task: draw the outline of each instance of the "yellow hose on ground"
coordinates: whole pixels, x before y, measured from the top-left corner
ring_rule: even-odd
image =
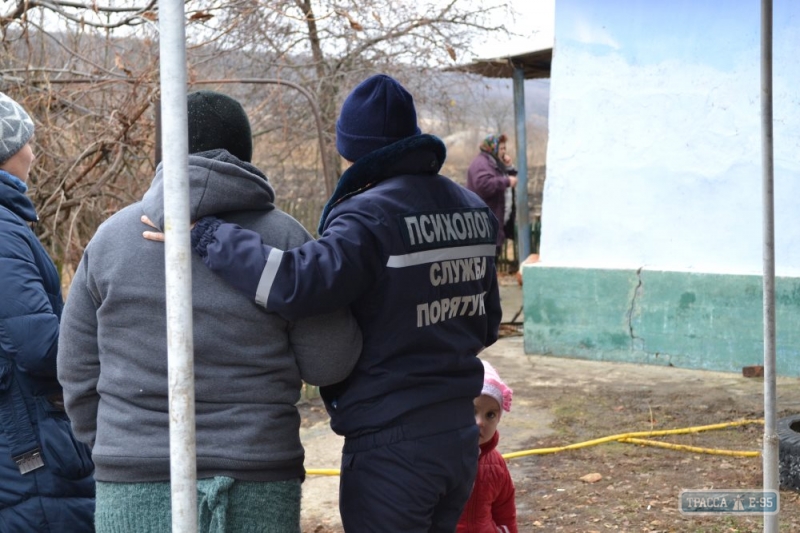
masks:
[[[621,442],[657,447],[679,451],[684,451],[694,453],[717,455],[745,457],[758,457],[762,453],[758,451],[747,451],[727,450],[706,448],[668,443],[665,442],[633,438],[620,439]]]
[[[658,441],[640,439],[643,437],[657,437],[670,435],[689,434],[754,424],[764,424],[764,419],[746,419],[738,421],[708,425],[668,430],[656,430],[635,432],[613,435],[578,443],[558,447],[542,448],[509,453],[501,455],[507,460],[533,455],[543,455],[584,448],[610,442],[624,442],[643,445],[653,446],[687,452],[731,456],[754,457],[761,456],[759,451],[739,451],[704,448],[666,443]],[[340,474],[339,469],[306,469],[306,475],[335,476]]]
[[[502,455],[506,460],[531,455],[542,455],[583,448],[605,443],[618,441],[631,438],[664,436],[668,435],[687,434],[718,429],[722,429],[752,424],[763,424],[763,419],[754,419],[709,425],[669,430],[659,430],[624,433],[560,447],[542,448],[504,454]]]
[[[340,476],[340,469],[307,469],[306,472],[307,475],[328,476]]]

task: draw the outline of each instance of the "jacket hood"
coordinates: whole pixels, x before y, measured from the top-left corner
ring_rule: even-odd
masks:
[[[8,209],[24,220],[30,222],[36,222],[38,219],[33,203],[25,194],[27,190],[26,184],[8,172],[0,171],[0,205]]]
[[[275,194],[266,176],[253,165],[240,160],[225,150],[214,150],[188,156],[189,197],[191,222],[206,216],[243,211],[268,211],[274,209]],[[150,188],[145,194],[142,201],[144,212],[157,227],[163,229],[164,219],[163,164],[159,164]]]
[[[318,230],[319,234],[323,233],[327,217],[332,209],[339,203],[350,197],[369,189],[384,180],[396,176],[426,174],[437,175],[446,160],[446,147],[440,139],[432,135],[422,134],[403,139],[362,157],[343,173],[331,197],[323,209]]]

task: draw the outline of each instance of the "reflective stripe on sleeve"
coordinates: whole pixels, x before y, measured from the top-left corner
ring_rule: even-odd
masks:
[[[266,264],[263,271],[257,287],[255,299],[257,304],[266,308],[267,302],[280,264],[282,259],[283,251],[273,248],[268,255]]]
[[[389,256],[386,267],[391,268],[401,268],[448,260],[463,259],[472,257],[485,256],[494,257],[496,252],[496,248],[494,244],[485,244],[481,245],[477,245],[442,248],[400,255]]]

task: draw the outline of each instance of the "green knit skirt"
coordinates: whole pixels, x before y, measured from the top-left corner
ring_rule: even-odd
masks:
[[[245,482],[226,477],[217,477],[210,479],[202,479],[197,481],[198,505],[198,533],[300,533],[300,521],[301,481],[297,480],[274,482]],[[95,517],[96,533],[171,533],[171,491],[169,482],[145,483],[110,483],[97,481],[96,486],[96,508]]]

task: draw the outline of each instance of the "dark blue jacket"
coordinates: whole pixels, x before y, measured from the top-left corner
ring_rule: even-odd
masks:
[[[56,357],[62,300],[59,279],[55,266],[27,223],[37,221],[35,209],[25,194],[26,186],[14,176],[0,170],[0,531],[4,533],[84,533],[93,531],[94,495],[93,467],[88,448],[74,438],[60,398],[61,389],[56,379]]]
[[[285,252],[263,245],[258,235],[218,220],[202,220],[192,233],[196,248],[208,266],[234,285],[254,296],[259,304],[290,319],[327,312],[348,303],[364,334],[363,351],[354,371],[344,382],[321,389],[334,431],[349,438],[393,425],[408,413],[448,402],[471,420],[473,400],[482,390],[483,370],[476,354],[496,341],[501,314],[494,261],[497,220],[477,195],[438,173],[446,157],[443,142],[431,135],[420,135],[397,142],[360,159],[343,174],[320,222],[321,239]],[[442,430],[465,419],[455,417],[437,422]]]

